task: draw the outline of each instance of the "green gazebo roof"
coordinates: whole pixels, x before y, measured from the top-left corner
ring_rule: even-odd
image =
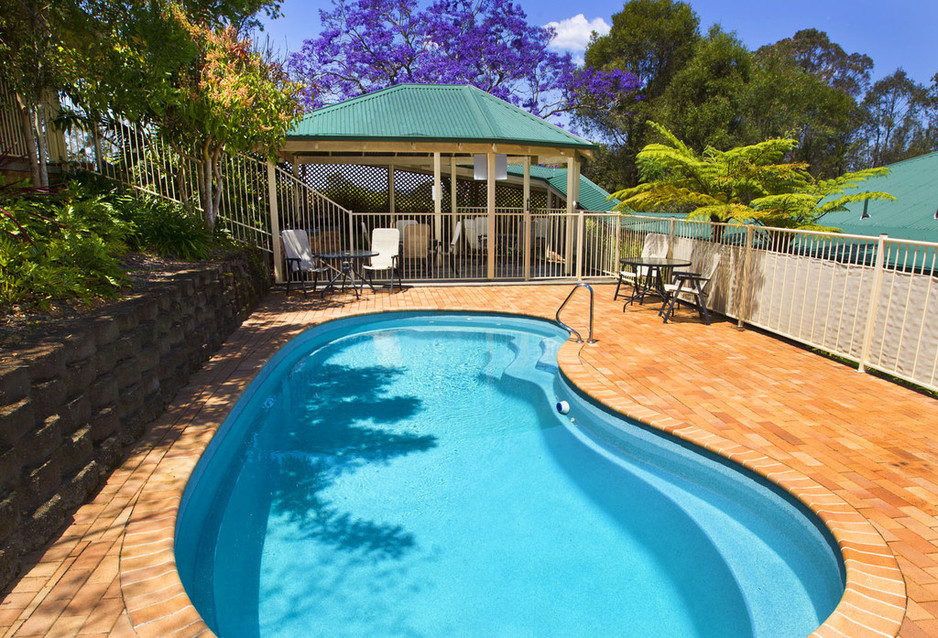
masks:
[[[424,85],[402,84],[321,108],[306,115],[287,135],[286,143],[312,140],[321,141],[374,141],[407,143],[422,142],[441,142],[506,144],[582,150],[588,152],[595,148],[593,144],[475,87],[466,85]]]

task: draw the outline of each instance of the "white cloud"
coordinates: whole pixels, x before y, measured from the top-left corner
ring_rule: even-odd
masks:
[[[600,16],[588,22],[583,14],[579,14],[573,17],[549,23],[545,26],[553,28],[556,32],[555,37],[551,40],[550,47],[557,50],[569,51],[575,53],[585,51],[587,45],[592,32],[596,31],[599,35],[607,35],[611,28]]]

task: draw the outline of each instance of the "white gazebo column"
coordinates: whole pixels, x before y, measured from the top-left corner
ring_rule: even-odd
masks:
[[[450,156],[450,173],[451,185],[450,192],[452,217],[451,218],[451,232],[455,234],[455,227],[458,218],[457,214],[458,210],[457,179],[457,158],[455,154]]]
[[[564,265],[564,271],[567,276],[573,273],[574,245],[575,203],[575,186],[578,179],[578,168],[575,155],[568,158],[567,165],[566,204],[566,222]]]
[[[577,258],[576,269],[576,274],[577,280],[581,280],[582,276],[585,257],[584,249],[585,237],[585,212],[582,207],[577,207],[577,220],[576,251]],[[578,158],[574,157],[573,167],[572,171],[574,176],[572,195],[574,205],[576,205],[579,199],[580,171],[580,163]]]
[[[393,164],[388,165],[388,184],[389,206],[389,212],[392,216],[396,213],[395,198],[395,169]]]
[[[442,198],[443,194],[442,190],[441,167],[441,155],[438,151],[433,153],[433,169],[434,173],[433,192],[432,198],[433,200],[435,217],[434,218],[434,238],[437,242],[442,240]]]
[[[279,211],[277,199],[276,176],[276,168],[273,162],[268,159],[267,164],[268,194],[271,234],[271,240],[273,255],[275,282],[280,283],[285,282],[283,267],[283,261],[281,249],[280,236]]]
[[[530,174],[531,160],[530,156],[523,156],[523,276],[525,280],[530,279],[532,247],[531,219],[530,202]]]
[[[300,186],[297,184],[301,183],[299,168],[297,161],[297,156],[293,155],[291,159],[292,174],[296,182],[292,186],[294,205],[293,220],[302,220],[302,227],[309,229],[310,225],[309,220],[306,219],[304,208],[302,205]]]
[[[496,262],[495,245],[496,247],[495,228],[496,179],[496,163],[495,154],[491,151],[487,153],[487,273],[487,279],[495,279]]]

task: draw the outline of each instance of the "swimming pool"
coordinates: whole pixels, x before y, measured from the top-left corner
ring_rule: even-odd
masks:
[[[194,472],[179,512],[176,545],[177,564],[188,594],[211,628],[220,635],[425,636],[805,636],[832,611],[843,592],[843,566],[830,536],[814,517],[787,495],[725,461],[602,410],[567,386],[557,371],[556,352],[567,334],[543,321],[493,315],[402,313],[341,320],[309,330],[280,351],[239,401]],[[571,404],[567,416],[553,409],[558,400]]]

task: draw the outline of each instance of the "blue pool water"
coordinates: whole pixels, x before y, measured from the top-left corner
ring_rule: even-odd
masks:
[[[187,486],[175,532],[177,564],[187,592],[207,623],[220,636],[436,637],[657,636],[799,638],[814,630],[832,611],[843,593],[843,565],[828,533],[810,513],[778,489],[709,454],[600,409],[567,386],[557,370],[556,353],[567,335],[551,323],[497,315],[401,313],[335,321],[305,332],[280,351],[250,386],[210,445]],[[559,400],[571,404],[567,416],[554,409]]]

